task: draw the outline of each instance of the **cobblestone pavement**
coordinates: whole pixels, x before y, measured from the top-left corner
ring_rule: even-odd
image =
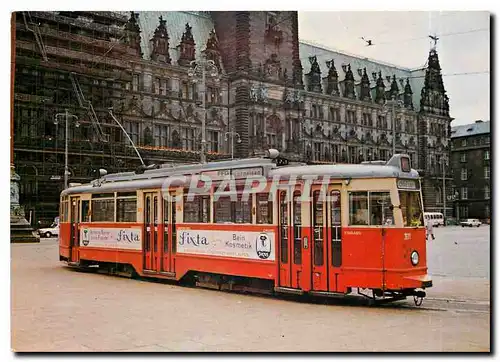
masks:
[[[481,273],[488,268],[478,265],[469,275],[452,262],[472,257],[483,263],[488,262],[476,255],[485,248],[489,257],[489,228],[485,227],[478,230],[442,229],[436,231],[436,240],[429,247],[429,264],[441,272],[433,278],[435,286],[428,290],[428,295],[421,308],[415,308],[411,299],[390,305],[370,307],[357,299],[343,300],[300,301],[282,298],[238,294],[178,286],[172,283],[143,281],[91,273],[76,272],[58,263],[57,239],[45,239],[39,244],[15,244],[11,246],[11,306],[12,350],[18,351],[242,351],[490,351],[490,335],[489,276]],[[487,243],[487,247],[467,244]],[[473,267],[462,262],[462,269]],[[470,255],[472,247],[476,256]]]

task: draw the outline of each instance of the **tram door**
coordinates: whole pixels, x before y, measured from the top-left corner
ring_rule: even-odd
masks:
[[[313,291],[335,292],[342,291],[340,268],[342,264],[341,223],[341,198],[340,189],[321,190],[321,186],[312,186],[311,219],[311,227],[312,249],[311,257],[312,287]]]
[[[302,228],[301,195],[300,191],[296,191],[292,194],[292,189],[280,189],[278,193],[279,248],[279,286],[288,288],[301,289],[305,288],[302,282],[303,274]]]
[[[328,268],[328,288],[330,292],[344,292],[344,286],[342,280],[342,275],[341,271],[342,263],[342,245],[341,206],[341,197],[340,186],[337,188],[331,188],[328,193],[326,212],[327,218],[326,222],[327,226],[327,234],[328,254],[327,258]]]
[[[144,213],[143,217],[144,223],[144,245],[143,249],[144,261],[144,269],[150,271],[158,271],[159,260],[158,249],[158,213],[159,205],[158,200],[159,200],[157,192],[146,192],[144,195],[143,211]]]
[[[70,222],[71,226],[70,233],[70,246],[69,244],[71,261],[74,262],[79,262],[79,248],[78,250],[79,244],[80,234],[79,230],[80,212],[80,197],[70,197]]]
[[[163,221],[162,225],[163,235],[163,242],[161,246],[162,251],[161,264],[161,271],[166,273],[170,272],[174,272],[174,268],[173,255],[175,253],[176,237],[176,224],[175,226],[176,218],[176,211],[175,194],[170,193],[170,199],[163,199]]]
[[[317,291],[328,291],[328,266],[326,258],[328,250],[327,249],[326,237],[327,231],[325,220],[325,200],[324,193],[321,192],[321,186],[313,186],[311,190],[312,195],[310,207],[311,207],[311,246],[312,252],[311,254],[312,290]]]

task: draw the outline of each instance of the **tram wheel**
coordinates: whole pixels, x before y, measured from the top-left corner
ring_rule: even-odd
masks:
[[[421,306],[423,302],[423,297],[413,296],[414,302],[417,307]]]

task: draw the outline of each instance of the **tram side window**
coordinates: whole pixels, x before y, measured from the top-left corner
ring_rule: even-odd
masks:
[[[389,192],[370,192],[370,225],[394,225],[393,211],[391,209],[392,205]]]
[[[63,204],[63,218],[65,222],[68,222],[68,203],[70,203],[66,200],[68,199],[66,199]]]
[[[399,191],[400,203],[403,219],[403,226],[420,226],[424,225],[423,216],[423,212],[421,207],[420,192],[416,191]],[[433,219],[435,215],[426,215],[426,219],[427,218]]]
[[[90,214],[90,201],[88,200],[82,200],[82,209],[81,218],[82,222],[89,222]]]
[[[126,197],[120,198],[118,195],[117,200],[117,222],[137,222],[137,197]]]
[[[252,200],[250,196],[247,201],[242,201],[242,195],[239,193],[237,201],[232,201],[230,196],[223,196],[218,198],[218,200],[214,202],[214,222],[217,223],[251,223],[252,221]]]
[[[349,192],[349,208],[350,212],[349,217],[349,225],[368,225],[368,192]]]
[[[363,192],[349,192],[349,225],[394,225],[393,211],[391,207],[392,205],[389,192]]]
[[[265,193],[260,193],[256,195],[256,200],[257,206],[256,204],[257,218],[257,224],[273,224],[273,208],[272,210],[273,204],[269,198],[269,194]]]
[[[184,222],[203,223],[210,223],[210,198],[208,195],[204,196],[197,195],[192,198],[192,200],[187,196],[184,197]]]
[[[65,222],[64,215],[64,203],[63,199],[61,199],[60,204],[59,217],[60,215],[60,222]]]
[[[92,201],[92,206],[91,210],[92,216],[92,222],[114,222],[114,211],[115,213],[114,204],[115,206],[114,199],[114,194],[104,194],[100,195],[94,195]],[[107,198],[100,199],[97,197],[105,197]]]
[[[252,217],[251,213],[252,205],[252,199],[250,196],[247,201],[245,201],[241,200],[241,195],[238,195],[238,201],[234,202],[234,222],[237,223],[252,223]]]
[[[218,197],[220,198],[218,200],[214,202],[214,222],[217,223],[221,223],[232,222],[231,201],[230,197],[226,196],[222,197]]]

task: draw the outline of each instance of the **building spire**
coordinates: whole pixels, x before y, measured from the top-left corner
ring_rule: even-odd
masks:
[[[425,75],[424,86],[421,91],[420,108],[421,112],[447,116],[449,116],[449,106],[448,99],[442,78],[441,69],[437,52],[435,48],[432,48],[429,53],[427,69],[426,68]]]

